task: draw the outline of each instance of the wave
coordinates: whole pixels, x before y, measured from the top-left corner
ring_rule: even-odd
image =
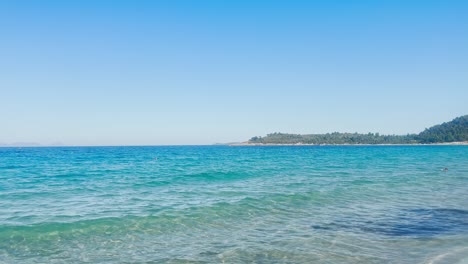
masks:
[[[301,194],[266,194],[265,196],[256,198],[246,197],[229,202],[224,201],[220,202],[215,202],[210,205],[185,207],[178,209],[173,208],[163,210],[155,215],[147,215],[143,216],[131,215],[127,215],[119,217],[106,217],[65,222],[51,222],[29,225],[20,225],[0,226],[0,241],[6,242],[9,237],[20,236],[35,236],[39,237],[45,234],[51,235],[57,233],[63,236],[76,234],[87,235],[91,235],[106,234],[110,232],[114,234],[122,233],[126,233],[130,231],[139,232],[158,232],[162,230],[168,231],[172,228],[177,228],[177,225],[191,226],[195,227],[216,221],[233,221],[238,220],[243,217],[247,219],[256,216],[261,217],[266,216],[273,211],[276,213],[291,214],[296,213],[293,207],[307,206],[310,202],[314,201],[318,202],[320,197],[318,193],[303,193]]]

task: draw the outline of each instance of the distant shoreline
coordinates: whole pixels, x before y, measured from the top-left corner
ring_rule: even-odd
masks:
[[[228,146],[445,146],[443,145],[450,146],[468,146],[468,142],[466,141],[464,142],[456,142],[434,143],[423,143],[401,144],[348,144],[350,143],[342,144],[306,144],[302,143],[290,144],[285,144],[265,143],[252,143],[244,142],[242,143],[228,144]]]
[[[218,143],[214,144],[188,145],[63,145],[59,146],[55,145],[38,145],[28,146],[6,145],[0,145],[0,149],[3,148],[76,148],[111,147],[177,147],[188,146],[192,147],[201,146],[233,146],[244,147],[267,146],[468,146],[468,142],[458,142],[436,143],[427,144],[427,143],[400,144],[305,144],[301,143],[291,144],[284,144],[262,143],[250,143],[244,142],[242,143],[232,143],[224,144]]]

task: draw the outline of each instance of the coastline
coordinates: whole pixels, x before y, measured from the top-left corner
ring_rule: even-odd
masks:
[[[252,143],[246,142],[230,144],[226,144],[229,146],[468,146],[468,141],[464,141],[462,142],[455,142],[433,143],[424,144],[426,143],[401,144],[353,144],[349,143],[341,144],[307,144],[303,143],[287,144],[265,143]]]

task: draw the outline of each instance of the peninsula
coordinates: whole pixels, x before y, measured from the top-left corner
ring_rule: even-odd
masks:
[[[451,121],[436,125],[426,129],[418,134],[396,135],[381,135],[378,133],[369,133],[365,134],[357,133],[343,133],[337,132],[322,134],[307,134],[303,135],[299,134],[275,133],[271,133],[264,137],[256,136],[246,142],[235,145],[387,145],[410,144],[468,144],[468,115],[464,115],[456,118]]]

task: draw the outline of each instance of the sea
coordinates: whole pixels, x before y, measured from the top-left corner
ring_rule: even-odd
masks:
[[[0,263],[279,263],[468,263],[468,146],[149,146],[145,147],[50,147],[0,148]]]

